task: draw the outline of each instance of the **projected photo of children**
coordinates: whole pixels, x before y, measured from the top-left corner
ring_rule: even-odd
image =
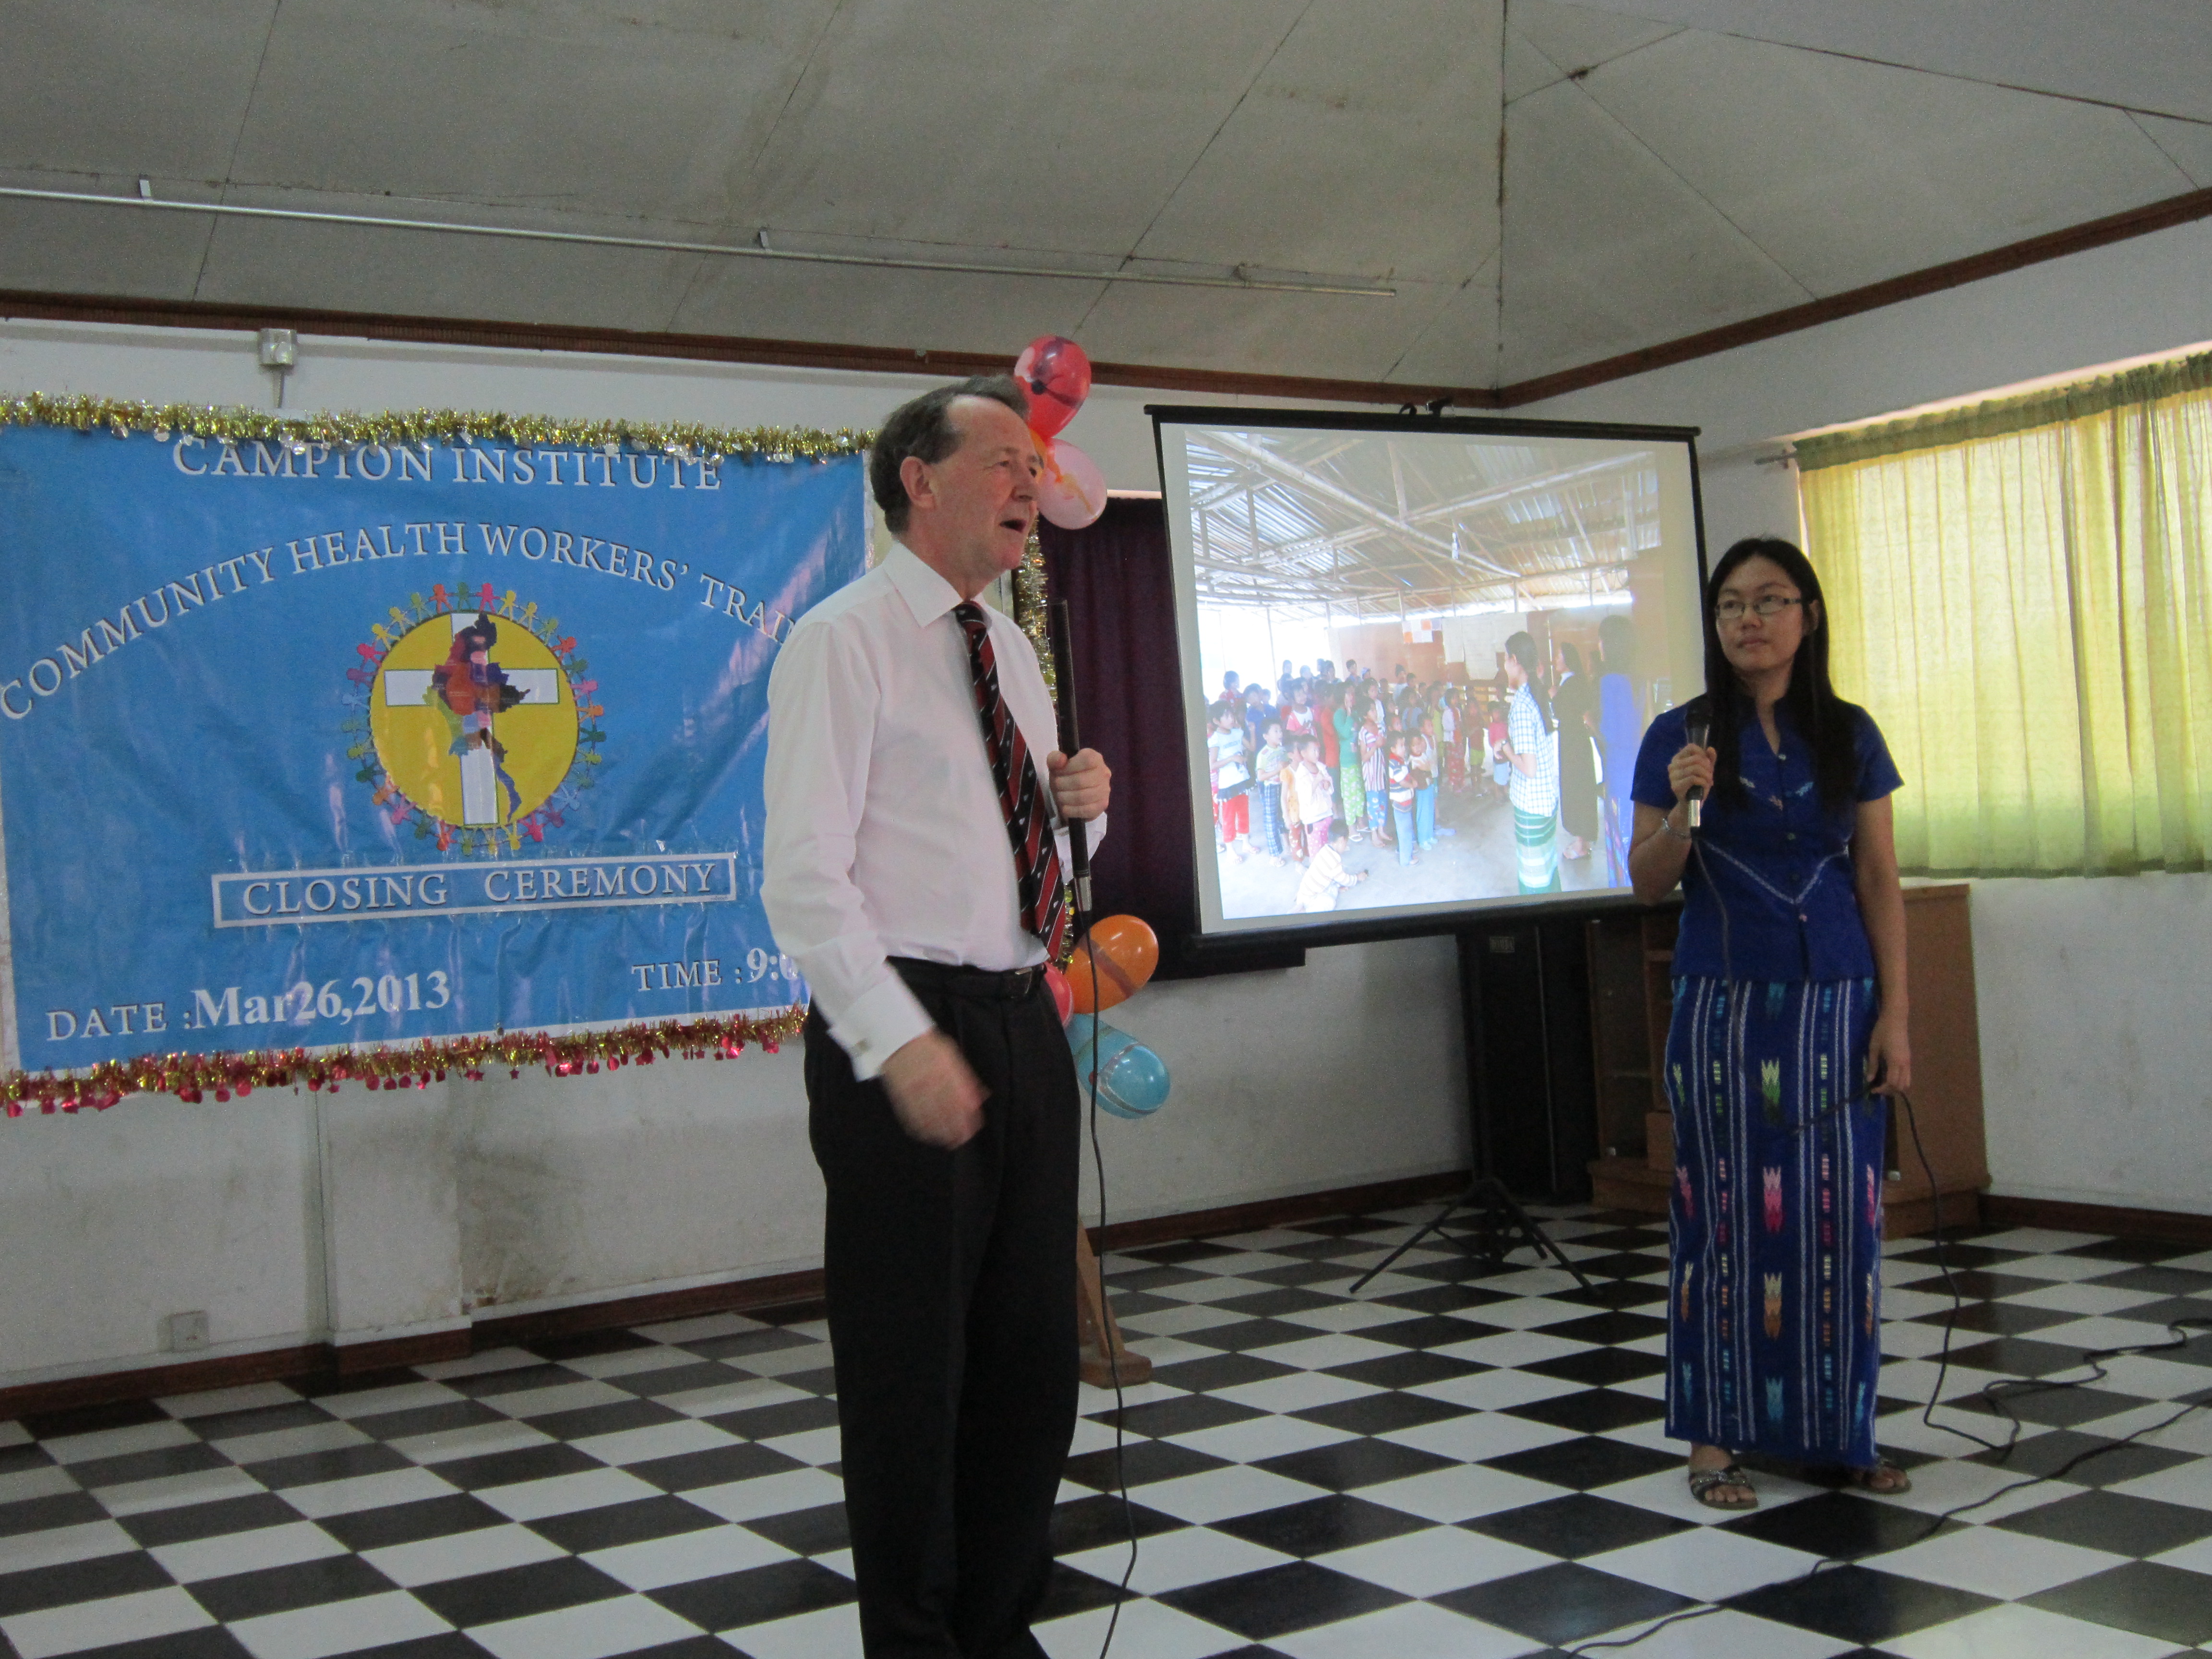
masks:
[[[1563,452],[1557,441],[1211,428],[1191,431],[1185,446],[1204,702],[1192,711],[1203,730],[1213,855],[1223,920],[1459,903],[1626,887],[1629,776],[1645,724],[1669,700],[1668,585],[1697,582],[1693,532],[1668,536],[1657,454],[1623,443]]]

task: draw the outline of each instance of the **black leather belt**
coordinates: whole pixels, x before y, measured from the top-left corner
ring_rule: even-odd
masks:
[[[1012,1003],[1024,1001],[1037,992],[1046,969],[1042,964],[1011,970],[987,970],[963,965],[943,963],[893,956],[888,963],[910,987],[975,1000]]]

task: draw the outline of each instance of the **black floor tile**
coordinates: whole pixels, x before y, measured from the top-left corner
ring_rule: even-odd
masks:
[[[109,1518],[106,1511],[92,1495],[82,1492],[55,1494],[0,1505],[0,1538]]]
[[[1212,1528],[1286,1554],[1306,1558],[1424,1529],[1432,1523],[1418,1517],[1341,1492],[1270,1510],[1212,1522]]]
[[[1267,1254],[1292,1257],[1303,1260],[1340,1264],[1346,1258],[1364,1255],[1378,1248],[1372,1243],[1357,1238],[1316,1238],[1312,1240],[1273,1248]],[[1365,1271],[1344,1268],[1340,1265],[1337,1271],[1346,1273]]]
[[[683,1420],[683,1413],[649,1400],[638,1399],[550,1413],[528,1419],[529,1426],[557,1440],[571,1441]]]
[[[1620,1344],[1666,1334],[1667,1320],[1628,1311],[1609,1310],[1543,1326],[1544,1335],[1599,1345]]]
[[[1389,1233],[1393,1229],[1407,1224],[1387,1222],[1367,1217],[1340,1217],[1319,1218],[1300,1223],[1295,1230],[1301,1233],[1327,1238],[1364,1237],[1372,1235]],[[1269,1254],[1283,1254],[1288,1247],[1271,1247]]]
[[[426,1381],[416,1372],[405,1367],[386,1367],[356,1372],[320,1371],[304,1377],[290,1379],[287,1385],[304,1398],[320,1399],[373,1391]]]
[[[444,1462],[435,1466],[437,1474],[464,1491],[477,1491],[604,1468],[605,1465],[568,1445],[554,1443]]]
[[[169,1414],[150,1401],[131,1401],[25,1414],[20,1420],[26,1431],[40,1442],[117,1428],[168,1421]]]
[[[1276,1317],[1289,1314],[1309,1311],[1316,1308],[1340,1306],[1340,1297],[1294,1286],[1281,1286],[1261,1291],[1250,1292],[1208,1304],[1214,1306],[1250,1316]]]
[[[615,1328],[544,1336],[518,1345],[542,1359],[556,1362],[580,1358],[653,1347],[660,1345],[630,1330]]]
[[[54,1460],[41,1446],[34,1443],[0,1448],[0,1474],[15,1474],[28,1468],[54,1467]]]
[[[1948,1285],[1941,1273],[1915,1281],[1906,1288],[1931,1294],[1948,1295],[1954,1285],[1960,1296],[1968,1301],[1992,1300],[2050,1289],[2052,1281],[1984,1269],[1954,1267]]]
[[[745,1381],[750,1376],[738,1366],[716,1360],[702,1360],[696,1363],[635,1372],[605,1379],[611,1386],[637,1395],[654,1399]],[[823,1352],[826,1362],[830,1352],[825,1346]]]
[[[1181,1240],[1116,1253],[1122,1255],[1164,1266],[1202,1261],[1219,1257],[1248,1253],[1233,1247],[1217,1244],[1203,1240]],[[1308,1228],[1304,1231],[1318,1231],[1318,1228]]]
[[[1484,1460],[1485,1465],[1523,1477],[1583,1492],[1675,1468],[1683,1462],[1683,1455],[1596,1436],[1585,1436]]]
[[[745,1523],[747,1529],[801,1555],[823,1555],[848,1547],[850,1540],[848,1519],[842,1502],[759,1517]]]
[[[699,1339],[675,1345],[701,1358],[726,1362],[744,1367],[749,1358],[782,1352],[814,1344],[815,1340],[775,1326],[763,1329]]]
[[[491,1407],[474,1401],[460,1400],[428,1406],[349,1419],[354,1429],[386,1443],[435,1433],[446,1433],[483,1424],[512,1420]]]
[[[2053,1387],[2037,1389],[1999,1389],[1995,1400],[1979,1395],[1949,1402],[1947,1408],[1985,1415],[2002,1424],[2007,1413],[2028,1424],[2063,1427],[2093,1421],[2153,1402],[2137,1396],[2095,1387]]]
[[[508,1523],[507,1517],[471,1495],[456,1494],[329,1516],[316,1523],[351,1549],[362,1552]]]
[[[1250,1281],[1282,1285],[1304,1286],[1331,1280],[1342,1280],[1347,1277],[1347,1269],[1332,1261],[1313,1260],[1288,1262],[1282,1266],[1257,1270],[1238,1275]]]
[[[1728,1606],[1749,1614],[1868,1645],[1879,1644],[1927,1627],[1969,1615],[1995,1604],[1990,1598],[1948,1586],[1909,1578],[1858,1565],[1848,1565],[1765,1586],[1731,1599]]]
[[[253,1659],[251,1651],[219,1625],[82,1650],[71,1655],[70,1659]],[[380,1659],[388,1653],[395,1659],[414,1659],[413,1656],[399,1656],[396,1650],[378,1650],[374,1652],[347,1656],[347,1659]],[[485,1659],[479,1650],[471,1650],[465,1659]]]
[[[1190,1394],[1130,1407],[1118,1413],[1111,1407],[1091,1414],[1098,1421],[1111,1427],[1118,1419],[1126,1433],[1154,1440],[1200,1431],[1267,1415],[1258,1409],[1207,1395]]]
[[[1328,1374],[1368,1385],[1390,1389],[1407,1389],[1495,1369],[1480,1363],[1429,1352],[1409,1350],[1399,1353],[1380,1356],[1326,1369]]]
[[[2100,1275],[2087,1282],[2134,1291],[2146,1291],[2170,1297],[2203,1296],[2212,1292],[2212,1273],[2154,1266],[2142,1266],[2110,1274]]]
[[[467,1397],[486,1399],[589,1381],[586,1375],[554,1363],[542,1363],[444,1379],[443,1385]]]
[[[766,1566],[648,1592],[655,1601],[709,1632],[727,1631],[848,1603],[857,1598],[851,1581],[810,1559],[777,1562]]]
[[[1978,1245],[1954,1237],[1948,1237],[1940,1244],[1933,1242],[1912,1249],[1891,1253],[1888,1259],[1904,1262],[1929,1265],[1948,1265],[1955,1274],[1961,1270],[2001,1270],[2004,1264],[2027,1259],[2039,1252]]]
[[[1477,1310],[1498,1302],[1498,1295],[1470,1284],[1442,1281],[1420,1289],[1395,1291],[1374,1302],[1374,1305],[1423,1316],[1456,1315],[1464,1321],[1462,1340],[1497,1334],[1502,1328],[1480,1322]]]
[[[1362,1435],[1380,1435],[1452,1418],[1470,1415],[1470,1408],[1413,1394],[1389,1390],[1297,1411],[1287,1414],[1326,1427]]]
[[[1996,1528],[2137,1557],[2151,1556],[2212,1534],[2212,1511],[2106,1491],[2093,1491],[2069,1497],[1990,1523]]]
[[[2064,1468],[2063,1480],[2072,1486],[2102,1488],[2193,1461],[2191,1454],[2141,1443],[2130,1443],[2065,1429],[2053,1429],[2022,1439],[2007,1455],[2001,1452],[1982,1451],[1966,1460],[2015,1474],[2057,1475]]]
[[[1764,1507],[1720,1523],[1731,1531],[1820,1558],[1852,1560],[1903,1547],[1960,1525],[1955,1522],[1937,1526],[1935,1517],[1877,1499],[1838,1491],[1782,1505]]]
[[[1262,1640],[1358,1616],[1409,1599],[1377,1585],[1301,1560],[1162,1594],[1153,1599],[1247,1638]]]
[[[718,1516],[675,1497],[657,1497],[544,1517],[526,1523],[533,1531],[575,1555],[726,1524]]]
[[[1132,1501],[1126,1508],[1119,1493],[1102,1493],[1060,1503],[1053,1510],[1050,1523],[1050,1547],[1054,1556],[1066,1556],[1109,1546],[1126,1547],[1132,1522],[1139,1540],[1187,1528],[1188,1523]]]
[[[142,1547],[151,1547],[288,1524],[301,1519],[299,1512],[272,1493],[252,1494],[138,1513],[120,1518],[119,1523]]]
[[[1152,1379],[1158,1384],[1194,1392],[1218,1390],[1293,1373],[1297,1369],[1251,1355],[1237,1353],[1183,1360],[1155,1368]]]
[[[836,1425],[839,1419],[835,1402],[822,1399],[810,1399],[734,1411],[706,1419],[715,1427],[756,1442]]]
[[[1596,1386],[1617,1384],[1664,1373],[1667,1365],[1664,1357],[1616,1347],[1598,1346],[1522,1365],[1519,1369],[1539,1375]]]
[[[1266,1459],[1254,1467],[1330,1492],[1343,1492],[1450,1466],[1454,1460],[1390,1442],[1363,1437]]]
[[[2023,1598],[2028,1605],[2104,1626],[2113,1626],[2181,1644],[2197,1644],[2212,1639],[2212,1577],[2146,1561],[2136,1561]]]
[[[1603,1433],[1664,1417],[1664,1403],[1604,1388],[1594,1388],[1508,1408],[1510,1414],[1586,1434]]]
[[[149,1554],[128,1551],[116,1554],[0,1575],[0,1618],[168,1586],[173,1581]]]
[[[2182,1243],[2165,1240],[2112,1237],[2100,1239],[2052,1253],[2059,1255],[2136,1264],[2155,1264],[2201,1252],[2204,1247],[2201,1243]]]
[[[2002,1335],[1971,1344],[1954,1344],[1950,1362],[1958,1366],[2011,1376],[2037,1378],[2081,1370],[2081,1348],[2041,1341],[2027,1337]]]
[[[211,1442],[335,1421],[331,1413],[310,1401],[300,1400],[276,1405],[201,1415],[188,1419],[190,1428],[201,1440]]]
[[[1636,1279],[1667,1269],[1668,1259],[1665,1253],[1627,1250],[1575,1260],[1574,1266],[1587,1276],[1598,1280],[1619,1280]]]
[[[1100,1492],[1118,1489],[1125,1468],[1127,1482],[1131,1488],[1225,1466],[1225,1460],[1163,1442],[1134,1441],[1126,1445],[1119,1455],[1111,1448],[1070,1457],[1063,1470],[1067,1480]]]
[[[821,1297],[811,1297],[766,1308],[749,1309],[744,1316],[763,1324],[784,1328],[824,1320],[827,1316],[826,1300]]]
[[[409,1459],[383,1443],[374,1442],[259,1462],[246,1466],[249,1474],[273,1491],[315,1485],[414,1467]],[[453,1466],[441,1464],[439,1471],[442,1475]]]
[[[386,1593],[394,1588],[392,1583],[356,1555],[341,1555],[192,1583],[185,1588],[210,1613],[226,1623],[325,1603]]]
[[[70,1464],[69,1474],[83,1487],[91,1490],[232,1467],[232,1461],[210,1446],[198,1442]]]
[[[1136,1593],[1120,1589],[1118,1571],[1107,1579],[1073,1567],[1064,1562],[1055,1561],[1051,1569],[1044,1597],[1032,1620],[1039,1624],[1109,1606],[1117,1601],[1138,1600]]]
[[[806,1466],[769,1447],[750,1443],[739,1443],[672,1455],[623,1466],[629,1474],[666,1492],[686,1492],[791,1470]]]
[[[1399,1321],[1362,1328],[1354,1334],[1365,1340],[1382,1342],[1412,1351],[1444,1347],[1497,1333],[1499,1328],[1446,1314],[1429,1314]]]
[[[1563,1644],[1696,1605],[1686,1597],[1571,1562],[1562,1563],[1469,1587],[1431,1598],[1436,1604],[1543,1642]]]
[[[1218,1277],[1171,1265],[1152,1265],[1118,1271],[1109,1268],[1106,1273],[1109,1297],[1125,1290],[1151,1291],[1201,1282]]]
[[[451,1623],[464,1629],[629,1595],[628,1587],[586,1562],[570,1556],[414,1587],[415,1597]]]
[[[1180,1334],[1178,1340],[1197,1346],[1224,1352],[1244,1352],[1324,1336],[1329,1334],[1311,1328],[1267,1318],[1253,1318]]]
[[[1595,1555],[1688,1529],[1695,1523],[1577,1491],[1571,1495],[1496,1512],[1459,1523],[1463,1528],[1570,1560]]]
[[[1905,1322],[1937,1328],[1951,1327],[1957,1332],[2019,1336],[2056,1324],[2072,1322],[2081,1315],[2006,1302],[1969,1304],[1955,1313],[1947,1309]],[[1954,1337],[1954,1351],[1969,1344],[1971,1337]]]

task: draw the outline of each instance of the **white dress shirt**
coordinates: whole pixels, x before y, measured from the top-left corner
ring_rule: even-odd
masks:
[[[885,960],[891,955],[1000,971],[1042,963],[1044,945],[1020,923],[1015,864],[975,709],[966,634],[951,611],[960,597],[946,580],[901,544],[876,568],[810,610],[784,641],[770,678],[763,902],[780,949],[794,959],[859,1079],[874,1078],[897,1048],[933,1029],[932,1018]],[[1029,640],[1009,617],[984,605],[1002,696],[1048,789],[1043,757],[1057,747],[1054,712]],[[1068,857],[1065,828],[1057,830],[1064,873]],[[1103,817],[1089,826],[1094,844],[1103,831]]]

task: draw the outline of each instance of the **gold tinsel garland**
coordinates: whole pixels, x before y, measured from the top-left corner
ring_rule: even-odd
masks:
[[[0,1108],[12,1119],[35,1105],[43,1114],[106,1109],[131,1093],[169,1093],[195,1103],[211,1091],[219,1102],[264,1088],[299,1085],[334,1091],[344,1081],[359,1080],[371,1090],[425,1087],[454,1072],[479,1081],[490,1067],[505,1066],[515,1077],[523,1065],[542,1066],[549,1075],[565,1077],[665,1058],[735,1058],[750,1043],[773,1053],[800,1030],[806,1010],[794,1007],[763,1017],[742,1015],[654,1023],[563,1036],[521,1031],[311,1054],[303,1048],[199,1054],[177,1053],[104,1062],[77,1073],[9,1073],[0,1076]]]
[[[174,432],[205,438],[339,446],[434,441],[449,445],[486,440],[615,451],[626,447],[719,459],[726,456],[781,463],[859,454],[873,441],[873,431],[778,427],[726,428],[691,422],[654,422],[427,409],[361,413],[344,411],[289,415],[249,408],[148,402],[33,392],[0,396],[0,425],[49,425],[88,432],[105,428],[120,438],[144,431],[164,441]]]
[[[1022,562],[1013,573],[1012,603],[1013,618],[1032,643],[1044,684],[1056,707],[1058,692],[1055,659],[1050,645],[1048,581],[1038,532],[1032,526]]]

